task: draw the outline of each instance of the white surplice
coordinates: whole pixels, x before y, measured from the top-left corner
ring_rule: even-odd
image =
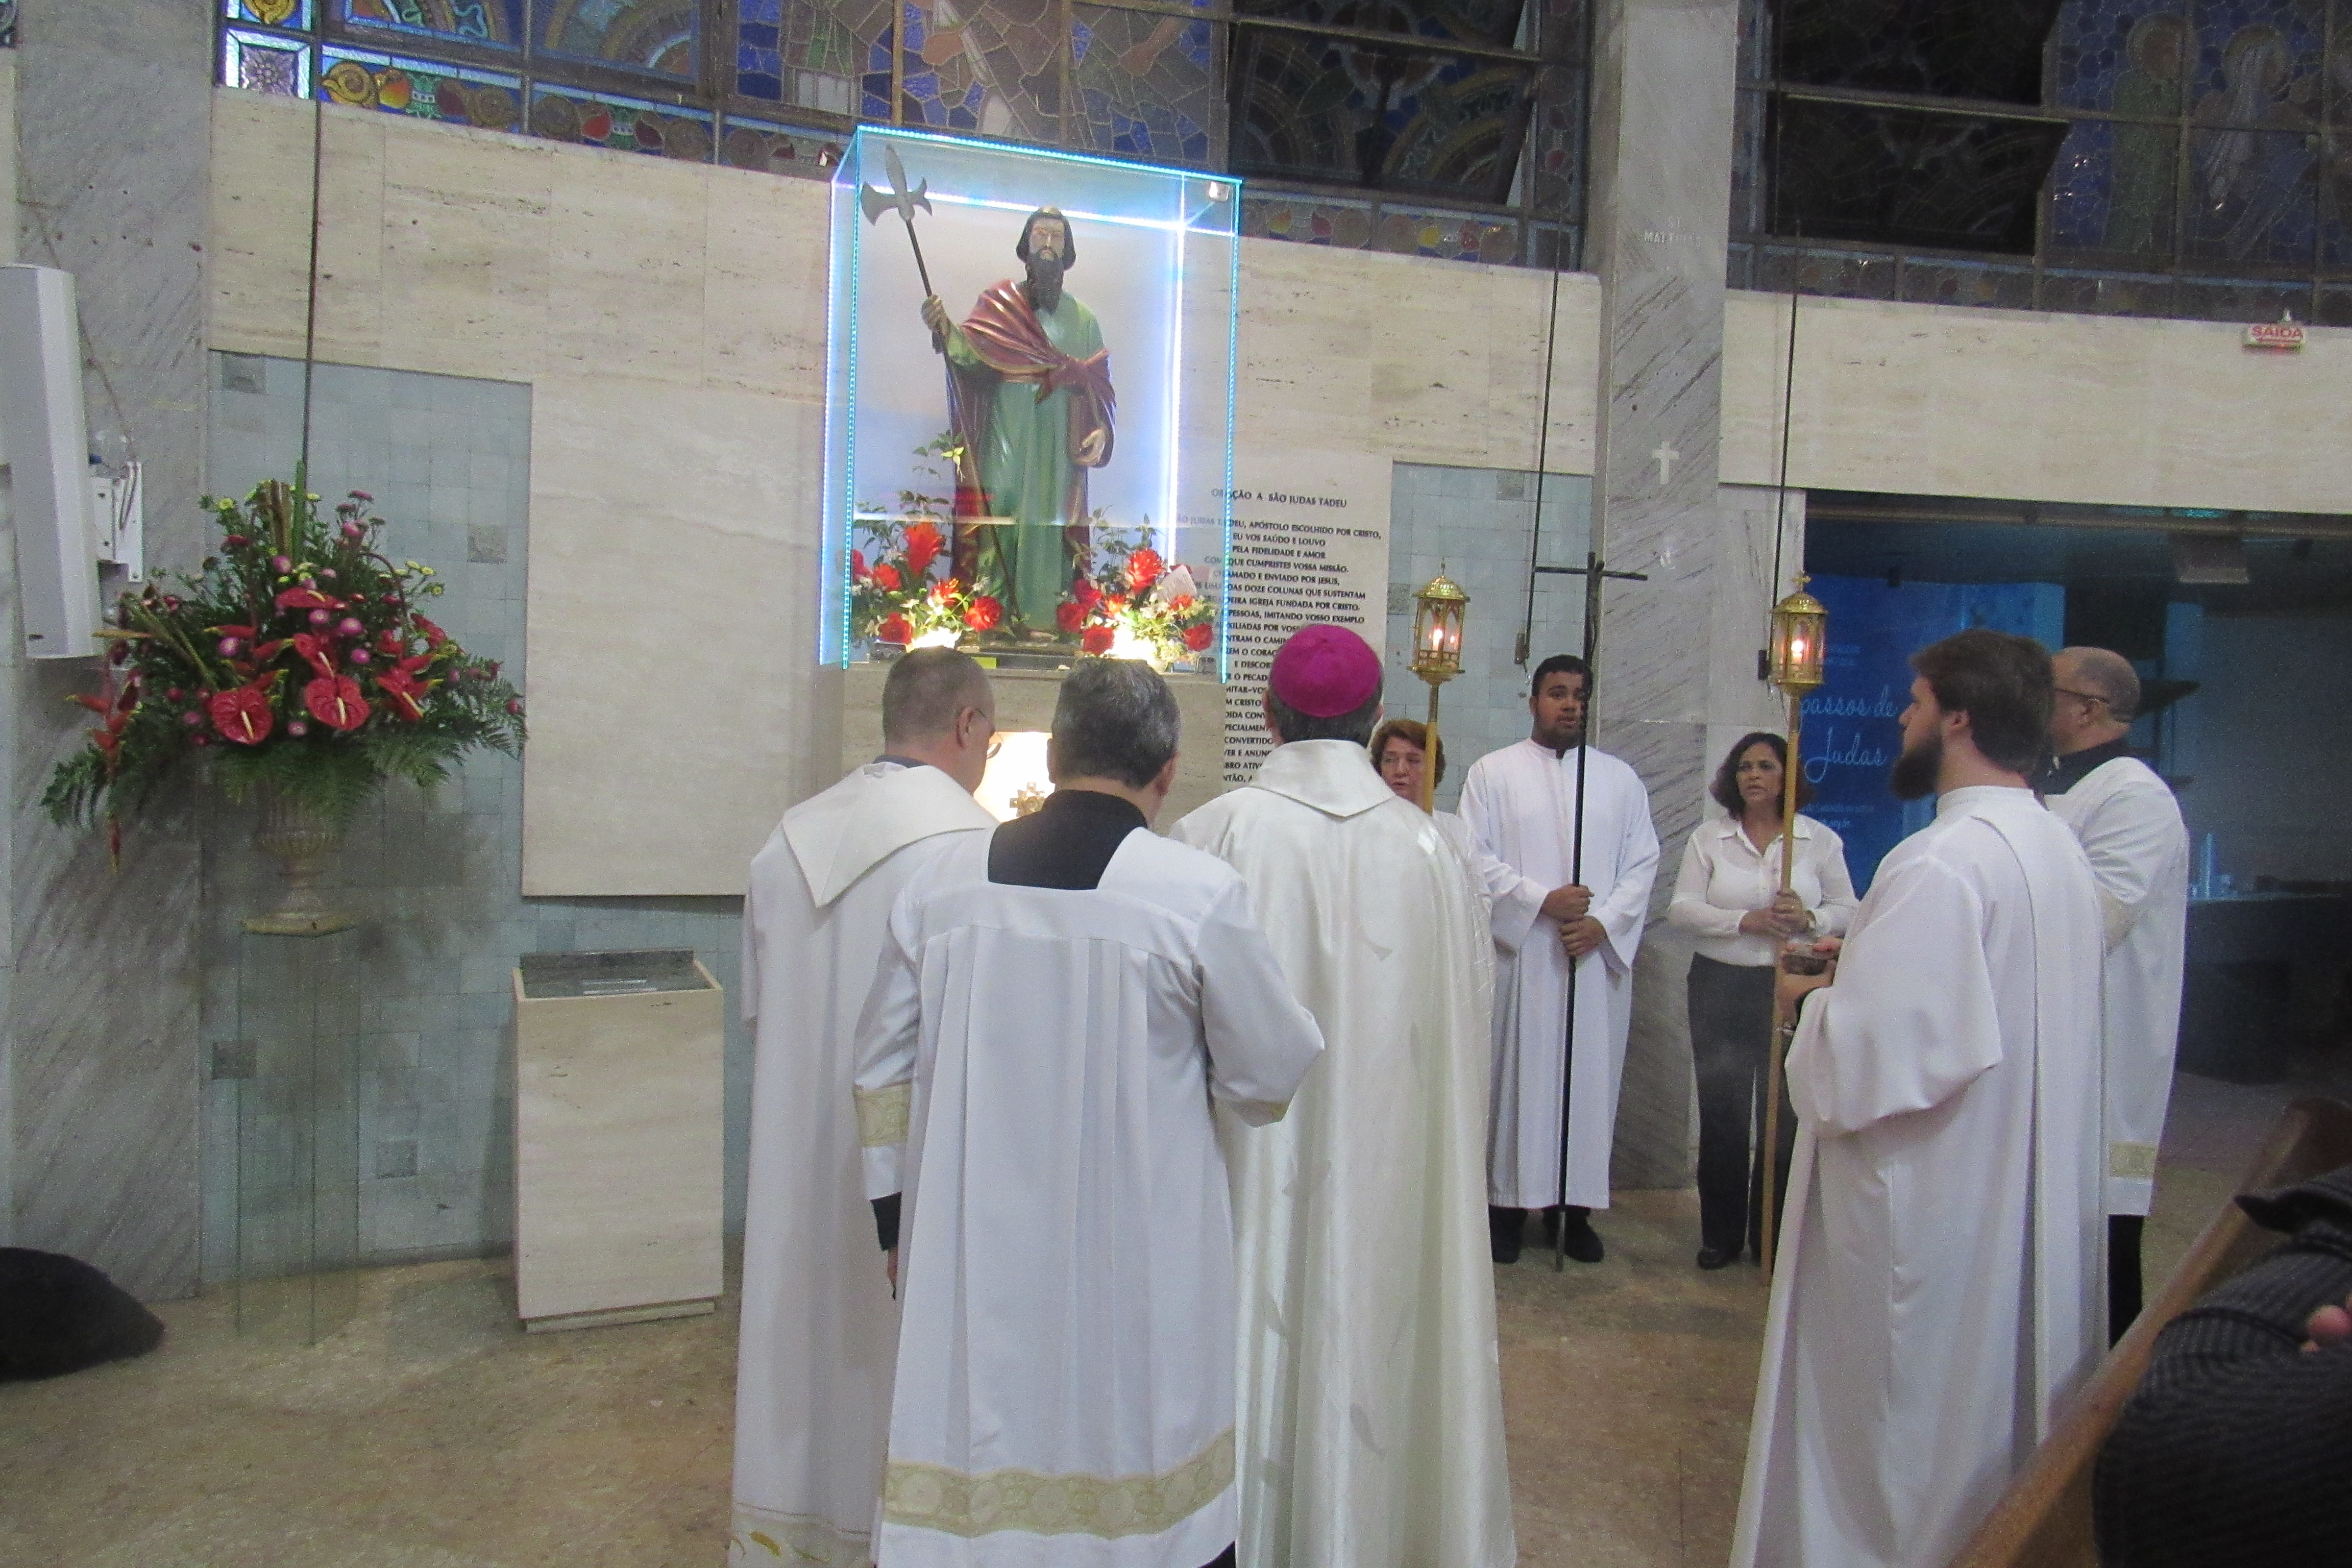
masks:
[[[1845,945],[1833,984],[1807,997],[1786,1065],[1790,1100],[1800,1119],[1733,1552],[1734,1568],[1940,1568],[1982,1518],[2105,1346],[2099,994],[2100,914],[2089,868],[2071,833],[2026,789],[1975,785],[1943,795],[1936,819],[1885,857]]]
[[[2111,1215],[2145,1215],[2151,1211],[2156,1162],[2172,1086],[2180,1013],[2187,917],[2189,842],[2178,803],[2161,777],[2137,758],[2120,757],[2101,764],[2047,804],[2083,843],[2098,885],[2105,937],[2104,1010],[2107,1144],[2106,1205]]]
[[[1631,1017],[1633,967],[1645,924],[1660,851],[1646,792],[1631,766],[1597,749],[1587,753],[1582,883],[1593,892],[1591,912],[1607,932],[1601,945],[1577,963],[1573,1059],[1568,1047],[1569,958],[1539,908],[1552,889],[1571,883],[1578,759],[1528,740],[1487,754],[1472,766],[1461,796],[1461,815],[1483,849],[1517,872],[1517,881],[1494,894],[1491,928],[1499,956],[1493,1027],[1492,1101],[1488,1121],[1488,1201],[1502,1207],[1538,1208],[1559,1204],[1562,1077],[1570,1077],[1567,1205],[1607,1208],[1611,1151]]]
[[[1190,813],[1172,832],[1237,868],[1291,984],[1321,1025],[1327,1050],[1284,1122],[1265,1128],[1224,1127],[1234,1177],[1242,1296],[1243,1568],[1507,1568],[1516,1558],[1502,1426],[1495,1307],[1479,1170],[1493,965],[1471,876],[1434,822],[1386,788],[1361,745],[1323,739],[1279,746],[1265,761],[1254,782]]]
[[[897,1312],[879,1265],[850,1099],[855,1026],[879,963],[891,905],[915,869],[959,837],[993,827],[993,819],[949,775],[934,767],[869,763],[789,812],[752,863],[744,910],[741,995],[755,1043],[730,1563],[865,1564],[868,1558],[896,1341]]]
[[[1231,868],[1139,827],[1118,844],[1096,889],[1081,890],[990,883],[987,837],[961,844],[912,880],[893,915],[887,954],[859,1029],[857,1098],[870,1198],[903,1190],[900,1340],[877,1556],[880,1568],[1200,1568],[1234,1541],[1235,1268],[1228,1178],[1211,1111],[1212,1100],[1257,1121],[1279,1116],[1321,1047],[1313,1020],[1292,995]]]

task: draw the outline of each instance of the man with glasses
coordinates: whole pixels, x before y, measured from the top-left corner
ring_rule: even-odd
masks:
[[[2108,649],[2075,646],[2053,656],[2054,699],[2050,737],[2057,761],[2041,785],[2050,809],[2073,828],[2091,861],[2104,919],[2104,1034],[2110,1338],[2119,1340],[2142,1308],[2141,1232],[2151,1205],[2157,1156],[2171,1087],[2182,989],[2189,847],[2183,818],[2168,785],[2128,750],[2127,734],[2140,699],[2140,680],[2128,661]]]

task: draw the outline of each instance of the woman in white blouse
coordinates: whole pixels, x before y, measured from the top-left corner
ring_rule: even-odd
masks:
[[[1667,920],[1697,937],[1688,979],[1689,1016],[1700,1123],[1697,1178],[1703,1241],[1696,1261],[1701,1269],[1716,1269],[1760,1247],[1760,1142],[1776,960],[1790,939],[1843,934],[1857,905],[1839,836],[1801,813],[1796,819],[1792,893],[1780,893],[1784,740],[1775,733],[1755,731],[1731,747],[1709,790],[1725,815],[1709,815],[1686,842]],[[1793,1118],[1783,1111],[1779,1161],[1784,1180],[1793,1133]],[[1811,792],[1801,776],[1797,798],[1801,806]]]

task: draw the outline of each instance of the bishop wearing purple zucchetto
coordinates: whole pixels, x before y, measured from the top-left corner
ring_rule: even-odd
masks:
[[[1365,747],[1381,716],[1381,658],[1353,630],[1322,624],[1297,631],[1273,659],[1265,702],[1265,724],[1277,743],[1253,781],[1182,818],[1171,836],[1236,868],[1291,986],[1319,1024],[1327,1047],[1281,1123],[1222,1129],[1234,1183],[1240,1302],[1240,1568],[1506,1568],[1516,1557],[1505,1457],[1483,1168],[1492,952],[1480,889],[1437,824],[1383,784]]]

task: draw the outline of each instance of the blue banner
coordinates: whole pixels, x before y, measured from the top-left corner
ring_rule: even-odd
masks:
[[[1878,578],[1816,576],[1807,587],[1830,611],[1826,684],[1803,700],[1803,768],[1815,797],[1805,812],[1841,834],[1856,888],[1866,891],[1879,862],[1901,839],[1931,819],[1932,799],[1906,805],[1892,796],[1888,773],[1901,749],[1900,715],[1909,700],[1911,652],[1958,631],[1979,626],[2034,637],[2054,650],[2063,637],[2064,590],[2059,584],[1906,584],[1893,588]]]

